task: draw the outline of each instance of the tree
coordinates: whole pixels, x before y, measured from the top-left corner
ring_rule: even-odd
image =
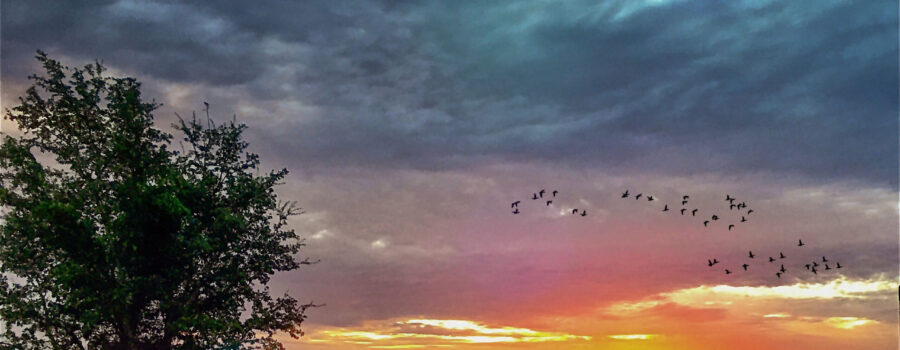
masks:
[[[6,115],[25,133],[20,137],[3,136],[0,152],[0,203],[3,209],[0,242],[0,346],[19,349],[136,349],[283,348],[273,337],[274,332],[285,332],[296,338],[302,335],[300,326],[311,303],[302,304],[290,296],[272,297],[267,285],[274,272],[294,270],[312,261],[294,258],[305,243],[286,225],[289,217],[300,213],[293,203],[279,201],[273,188],[288,174],[286,169],[260,174],[258,156],[246,151],[248,145],[241,137],[247,126],[233,122],[216,125],[208,120],[203,124],[195,118],[172,125],[185,136],[181,151],[171,149],[172,135],[154,128],[152,112],[160,105],[141,101],[140,83],[132,78],[107,77],[100,62],[71,70],[39,50],[37,56],[47,76],[32,75],[33,84]]]

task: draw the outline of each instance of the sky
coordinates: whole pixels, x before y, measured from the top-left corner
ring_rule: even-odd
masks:
[[[9,109],[29,84],[27,75],[40,72],[33,55],[38,48],[73,67],[100,59],[113,74],[133,76],[143,83],[144,97],[164,104],[155,114],[160,129],[209,103],[212,118],[247,123],[247,139],[266,167],[292,171],[278,192],[282,199],[296,200],[305,212],[291,223],[309,242],[302,254],[322,262],[274,277],[273,290],[327,305],[310,311],[301,340],[284,339],[288,349],[452,348],[457,349],[896,349],[898,344],[898,148],[898,4],[894,1],[690,1],[686,0],[461,2],[360,1],[280,2],[275,1],[157,2],[131,0],[69,3],[10,1],[0,2],[0,105]],[[803,266],[824,257],[844,267],[812,273]],[[530,199],[542,188],[554,203]],[[728,194],[748,208],[729,210]],[[15,125],[4,119],[2,132],[17,135]],[[520,214],[511,214],[513,201],[519,201]],[[587,215],[570,215],[574,207]]]

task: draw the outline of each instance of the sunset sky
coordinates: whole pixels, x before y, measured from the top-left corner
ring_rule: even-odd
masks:
[[[38,48],[72,66],[100,59],[114,74],[134,76],[143,83],[144,97],[164,104],[154,115],[161,129],[209,103],[212,118],[247,123],[247,139],[266,167],[291,170],[279,197],[297,201],[305,212],[291,223],[309,242],[303,254],[322,262],[274,278],[273,291],[328,305],[311,310],[301,340],[285,339],[288,349],[898,349],[898,147],[898,5],[896,1],[690,1],[686,0],[580,1],[459,1],[179,2],[110,1],[76,5],[3,0],[0,32],[3,109],[12,107],[28,85],[27,75],[41,72],[33,57]],[[560,191],[551,206],[530,197],[541,189]],[[698,216],[679,214],[685,194]],[[729,210],[726,193],[749,209]],[[825,271],[822,256],[839,263],[844,267]],[[15,125],[4,119],[1,131],[17,136]],[[803,267],[815,259],[821,265],[817,275]],[[519,200],[521,214],[512,215],[511,203]],[[587,216],[571,215],[572,207],[586,211]],[[722,218],[702,226],[715,213]]]

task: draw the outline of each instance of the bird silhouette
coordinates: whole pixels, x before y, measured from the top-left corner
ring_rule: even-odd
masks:
[[[582,213],[580,215],[584,217],[585,215],[586,217],[586,210],[582,210]]]
[[[817,267],[820,265],[816,262],[814,261],[812,262],[813,266],[813,267]]]
[[[771,263],[775,261],[776,260],[772,257],[769,257],[769,262]]]
[[[708,258],[708,266],[711,267],[715,264],[710,260]]]
[[[688,195],[684,195],[683,198],[683,200],[685,200],[689,199],[689,196]]]
[[[641,193],[640,193],[636,195],[635,198],[636,200],[640,198],[642,195]]]
[[[810,264],[806,264],[805,266],[807,270],[810,270],[811,265]]]
[[[711,219],[714,221],[718,220],[720,218],[716,215],[712,215]]]
[[[781,264],[781,266],[780,270],[782,273],[786,272],[785,268],[783,264]]]
[[[828,262],[828,261],[824,255],[822,258],[823,263],[824,262]]]
[[[736,206],[737,205],[731,204],[729,207],[730,210],[734,210],[734,209]]]
[[[621,198],[627,198],[629,196],[629,192],[627,189],[621,196]]]
[[[680,211],[682,216],[683,214],[684,216],[684,212],[686,211],[686,208],[682,208]]]
[[[748,253],[749,258],[751,258],[751,259],[755,257],[755,255],[751,252],[753,251],[749,251],[749,255]]]
[[[719,263],[715,257],[713,260],[714,265],[715,264]]]
[[[545,190],[543,189],[538,192],[540,197],[541,199],[543,195],[544,192],[545,194]]]
[[[693,217],[694,216],[695,216],[699,209],[695,209],[691,211]]]
[[[815,267],[814,267],[810,270],[815,274],[817,274],[817,271]]]
[[[740,208],[746,208],[747,206],[745,202],[741,202],[738,206]]]
[[[733,229],[735,225],[734,224],[730,224],[728,227],[728,229],[729,231]]]
[[[553,201],[552,200],[548,200],[547,202],[546,200],[546,205],[549,206],[551,205]]]
[[[753,212],[752,208],[751,210],[747,210],[749,211],[746,213],[748,215],[752,213]]]
[[[749,265],[745,263],[745,264],[742,265],[743,268],[746,272]]]
[[[726,194],[726,198],[725,201],[732,201],[735,199],[733,198],[728,194]]]
[[[663,211],[666,212],[664,211],[669,211],[669,209],[667,205],[665,205]]]
[[[576,208],[572,210],[572,214],[574,215],[578,213],[578,209]]]
[[[825,264],[825,270],[831,270],[831,269],[828,264]]]
[[[782,273],[783,272],[776,272],[776,276],[779,278],[781,277]]]
[[[689,202],[687,200],[683,200],[682,203],[682,205],[685,205]]]
[[[708,227],[707,226],[710,221],[706,220],[708,221],[704,221],[704,223],[703,221],[704,227]]]
[[[651,195],[649,196],[647,196],[647,200],[649,201],[653,201],[656,199]]]
[[[538,197],[537,193],[534,193],[533,196],[534,197],[531,199],[536,200],[538,199]]]
[[[518,206],[518,205],[520,202],[521,201],[516,201],[512,203],[511,208],[519,207]]]
[[[731,271],[727,269],[725,269],[725,273],[727,274],[731,274]]]
[[[802,246],[806,245],[802,242],[802,238],[801,240],[797,240],[799,241],[798,246]]]
[[[554,190],[552,193],[553,197],[557,197],[555,196],[557,195],[559,191],[558,190]]]
[[[743,216],[742,215],[740,223],[741,222],[745,222],[748,220]]]
[[[839,269],[843,267],[842,266],[839,262],[837,262],[836,267],[837,268]]]
[[[780,259],[783,259],[787,257],[781,252],[778,254],[780,255]]]
[[[511,213],[515,214],[519,214],[519,209],[517,208]]]

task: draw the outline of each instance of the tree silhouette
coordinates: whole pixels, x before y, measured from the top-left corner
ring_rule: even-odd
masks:
[[[153,112],[159,104],[141,102],[140,83],[132,78],[107,77],[100,62],[71,70],[39,50],[37,56],[47,75],[32,75],[33,84],[6,115],[25,133],[20,137],[3,136],[0,152],[0,203],[3,207],[0,246],[0,347],[22,349],[118,349],[283,348],[272,334],[283,331],[296,338],[303,334],[300,328],[312,303],[303,304],[290,296],[272,297],[267,285],[274,272],[294,270],[313,261],[294,258],[304,244],[286,220],[300,211],[293,203],[279,201],[273,188],[288,174],[286,169],[260,174],[258,156],[247,151],[241,135],[247,126],[233,122],[218,125],[193,119],[173,125],[184,135],[181,152],[170,147],[173,136],[153,127]]]

